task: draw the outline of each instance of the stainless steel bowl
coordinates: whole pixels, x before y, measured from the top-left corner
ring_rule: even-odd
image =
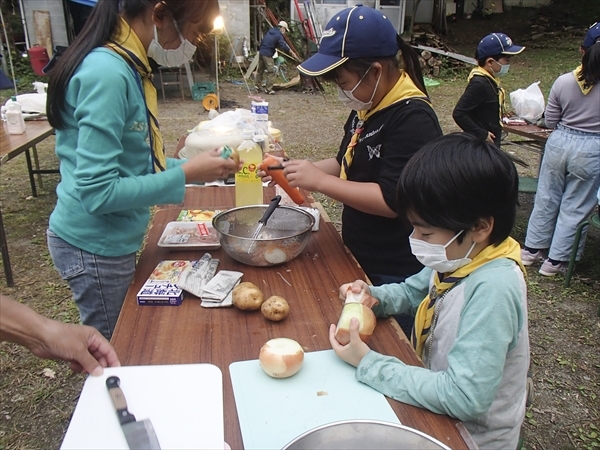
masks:
[[[336,449],[359,450],[371,449],[392,450],[415,449],[450,450],[448,447],[431,437],[421,432],[408,427],[388,422],[369,420],[349,420],[323,425],[313,429],[299,436],[285,446],[283,450],[311,450]]]
[[[254,266],[271,266],[284,263],[291,260],[300,254],[308,242],[315,220],[313,216],[302,209],[285,206],[278,206],[260,232],[256,239],[252,238],[261,218],[269,205],[253,205],[230,209],[222,212],[214,217],[212,223],[219,235],[221,245],[225,252],[234,259],[242,263]]]

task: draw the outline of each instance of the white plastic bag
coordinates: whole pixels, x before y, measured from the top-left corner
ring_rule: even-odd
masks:
[[[511,104],[516,114],[521,118],[529,122],[534,123],[538,121],[543,115],[545,108],[545,103],[543,94],[539,86],[539,81],[532,84],[525,89],[519,89],[510,93],[510,98]]]

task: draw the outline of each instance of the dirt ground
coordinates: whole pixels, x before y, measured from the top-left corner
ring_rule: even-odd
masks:
[[[525,419],[525,448],[538,449],[596,448],[600,446],[600,351],[600,321],[596,314],[600,303],[600,259],[598,255],[600,233],[595,229],[590,231],[585,253],[570,288],[563,288],[563,277],[543,278],[532,268],[528,269],[529,309],[529,328],[531,344],[531,371],[534,382],[534,399]],[[21,156],[1,167],[0,197],[15,276],[15,287],[8,289],[4,277],[0,277],[0,289],[44,314],[64,321],[78,322],[78,314],[71,301],[68,288],[55,272],[46,247],[45,238],[48,217],[56,201],[55,188],[59,178],[54,175],[43,176],[44,186],[37,198],[32,198],[26,173],[25,158]],[[83,377],[71,374],[66,364],[39,360],[24,349],[7,343],[0,343],[0,449],[43,449],[59,447],[83,383]],[[286,150],[294,158],[321,159],[335,154],[342,135],[342,126],[348,113],[330,92],[325,95],[286,91],[268,97],[270,118],[282,132]],[[167,147],[172,153],[180,136],[207,116],[200,103],[189,99],[182,103],[176,91],[168,91],[167,103],[160,103],[161,126]],[[441,86],[429,89],[444,132],[458,131],[451,118],[452,107],[464,88],[464,73],[454,79],[444,80]],[[224,104],[248,108],[251,101],[243,87],[230,83],[226,77],[221,84],[221,96]],[[514,237],[522,243],[534,198],[523,195]],[[52,137],[38,146],[42,166],[49,168],[57,166]],[[339,206],[319,196],[334,221],[339,221]],[[536,164],[537,156],[517,152],[518,156]],[[526,35],[525,22],[512,31]],[[474,46],[472,37],[455,45]]]

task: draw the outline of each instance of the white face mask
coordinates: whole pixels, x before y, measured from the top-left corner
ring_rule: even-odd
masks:
[[[158,65],[169,67],[178,67],[191,60],[196,50],[196,46],[183,37],[180,32],[175,21],[173,20],[177,32],[181,41],[181,45],[176,49],[164,49],[158,41],[157,30],[155,25],[154,30],[154,38],[151,42],[148,51],[148,57],[152,58]]]
[[[347,107],[355,111],[361,111],[370,109],[372,105],[374,96],[378,86],[381,76],[381,72],[378,78],[376,84],[369,102],[363,102],[359,100],[354,97],[353,93],[357,88],[363,80],[369,71],[371,67],[371,65],[363,76],[355,86],[352,90],[343,90],[338,85],[338,97],[341,102]]]
[[[510,64],[503,65],[496,61],[496,63],[500,66],[500,70],[498,72],[494,72],[497,76],[502,77],[508,74],[510,68]]]
[[[469,256],[476,244],[474,241],[464,258],[453,260],[448,260],[446,252],[446,248],[460,236],[464,230],[462,230],[455,235],[446,245],[437,244],[433,244],[420,240],[412,238],[413,233],[409,238],[409,242],[411,247],[411,251],[418,260],[425,266],[442,273],[451,273],[464,266],[472,261]]]

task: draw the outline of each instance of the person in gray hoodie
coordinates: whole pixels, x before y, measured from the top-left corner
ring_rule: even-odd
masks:
[[[597,193],[600,186],[600,23],[596,22],[588,31],[581,46],[582,62],[574,71],[561,75],[552,86],[545,113],[546,126],[555,129],[548,138],[541,166],[533,211],[530,217],[522,257],[523,264],[528,266],[543,261],[539,273],[547,277],[566,272],[578,225],[589,216],[597,205]],[[583,234],[578,248],[576,260],[580,260],[585,244],[585,234]]]

